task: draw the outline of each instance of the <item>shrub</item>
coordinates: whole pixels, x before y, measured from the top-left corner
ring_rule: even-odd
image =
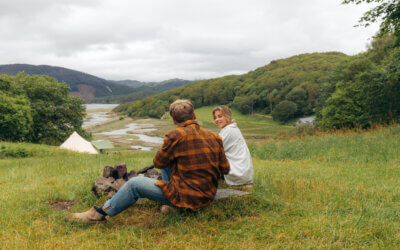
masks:
[[[32,127],[33,123],[31,114],[32,110],[31,110],[29,101],[25,97],[21,96],[12,97],[4,93],[0,89],[0,140],[13,141],[22,141],[26,140],[29,135],[32,131]]]
[[[1,145],[3,146],[0,146],[0,158],[8,158],[6,157],[15,158],[22,158],[30,156],[30,154],[28,150],[24,148],[20,147],[6,147],[5,145]]]
[[[316,127],[313,124],[307,123],[306,124],[302,124],[295,127],[295,129],[292,133],[292,135],[298,136],[300,137],[308,135],[307,136],[315,135],[317,131]]]
[[[297,106],[294,102],[285,100],[279,103],[272,113],[272,116],[274,120],[281,121],[285,122],[291,120],[289,119],[293,118],[297,110]]]

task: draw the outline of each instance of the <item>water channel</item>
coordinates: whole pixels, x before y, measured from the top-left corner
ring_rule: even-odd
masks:
[[[163,138],[154,136],[149,136],[144,133],[157,130],[152,123],[141,124],[132,122],[122,129],[119,129],[97,133],[96,134],[111,136],[116,136],[131,135],[137,137],[139,141],[152,144],[159,145],[163,144]],[[119,104],[85,104],[87,110],[98,110],[98,112],[89,112],[89,115],[84,121],[83,127],[86,128],[94,125],[103,123],[112,118],[108,112]],[[131,148],[135,150],[149,151],[153,148],[139,145],[132,145]]]
[[[99,124],[111,119],[112,118],[108,115],[110,109],[111,110],[117,106],[119,105],[117,104],[85,104],[86,109],[87,111],[98,110],[98,112],[89,112],[89,117],[85,118],[82,127],[87,128],[94,125]],[[104,111],[107,110],[108,110],[108,111]]]

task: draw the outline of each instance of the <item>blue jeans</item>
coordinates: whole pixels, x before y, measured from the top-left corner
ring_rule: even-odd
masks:
[[[147,198],[165,205],[174,206],[164,195],[160,188],[155,185],[156,179],[145,177],[134,177],[124,184],[124,186],[109,200],[107,200],[103,206],[106,213],[110,216],[114,216],[126,209],[130,206],[134,204],[139,198]],[[161,169],[162,176],[164,180],[168,181],[171,176],[171,172],[169,167],[165,169]]]
[[[168,168],[160,169],[161,171],[162,176],[162,180],[167,181],[169,181],[171,178],[171,169],[170,167],[166,167]]]

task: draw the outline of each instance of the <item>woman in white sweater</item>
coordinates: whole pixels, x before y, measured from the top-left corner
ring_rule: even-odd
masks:
[[[218,135],[222,137],[223,144],[225,151],[226,156],[230,164],[230,171],[228,175],[224,175],[225,180],[228,185],[245,185],[253,183],[253,168],[251,156],[248,148],[242,134],[236,124],[232,119],[232,114],[229,108],[223,105],[217,107],[213,109],[212,113],[214,122],[221,130]]]

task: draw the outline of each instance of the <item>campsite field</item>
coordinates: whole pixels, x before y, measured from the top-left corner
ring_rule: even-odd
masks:
[[[0,143],[0,212],[0,240],[4,249],[25,248],[151,248],[208,249],[243,248],[250,249],[269,248],[397,248],[400,244],[400,126],[379,127],[371,131],[338,133],[286,140],[271,140],[266,143],[255,141],[250,147],[254,157],[255,185],[250,196],[217,202],[197,213],[176,212],[169,216],[158,213],[158,206],[151,202],[135,206],[101,225],[87,225],[68,222],[67,215],[72,212],[83,211],[94,205],[101,205],[105,198],[98,199],[90,192],[94,179],[101,175],[103,166],[125,161],[129,169],[138,169],[151,164],[153,152],[132,152],[103,155],[90,155],[73,153],[48,146],[28,144]],[[61,201],[71,202],[72,207],[67,210],[54,206]]]

